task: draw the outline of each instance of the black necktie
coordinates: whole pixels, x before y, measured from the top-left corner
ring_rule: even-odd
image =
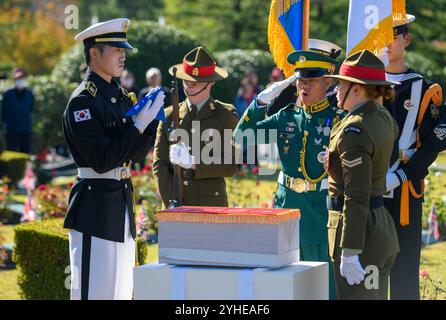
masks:
[[[197,111],[197,106],[192,104],[190,107],[190,112],[191,120],[194,120],[197,114],[198,110]]]

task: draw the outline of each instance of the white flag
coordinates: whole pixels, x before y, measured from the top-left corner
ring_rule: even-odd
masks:
[[[383,48],[393,42],[393,29],[392,4],[392,0],[350,0],[348,27],[347,40],[347,56],[359,51],[366,49],[378,56]]]

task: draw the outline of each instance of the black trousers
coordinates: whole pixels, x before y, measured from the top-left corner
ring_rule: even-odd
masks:
[[[395,224],[399,241],[400,251],[396,258],[390,274],[390,300],[420,300],[419,274],[421,246],[422,226],[422,199],[416,199],[409,195],[409,225],[404,227],[400,225],[400,200],[401,188],[394,189],[394,195],[393,199],[389,198],[384,199],[385,206],[395,220]]]
[[[7,150],[21,152],[26,153],[30,153],[31,134],[24,134],[12,133],[8,132],[7,134],[6,132],[6,140]]]

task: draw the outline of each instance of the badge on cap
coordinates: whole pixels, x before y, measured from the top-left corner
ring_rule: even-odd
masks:
[[[307,58],[304,56],[300,56],[299,58],[299,62],[303,63],[307,61]]]
[[[123,20],[122,27],[122,32],[127,32],[129,24],[129,23],[126,19],[124,22]]]
[[[84,121],[91,119],[91,115],[89,109],[83,109],[85,110],[74,111],[74,116],[75,122],[79,122]]]

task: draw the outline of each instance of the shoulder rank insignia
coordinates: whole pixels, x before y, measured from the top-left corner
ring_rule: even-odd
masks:
[[[344,129],[344,133],[355,132],[353,133],[360,134],[362,130],[360,130],[362,129],[356,126],[349,126]]]
[[[121,90],[124,95],[129,96],[129,92],[125,89],[122,87],[121,86]]]
[[[88,82],[87,80],[85,89],[94,97],[95,97],[97,92],[97,88],[95,84],[93,82],[89,81]]]

